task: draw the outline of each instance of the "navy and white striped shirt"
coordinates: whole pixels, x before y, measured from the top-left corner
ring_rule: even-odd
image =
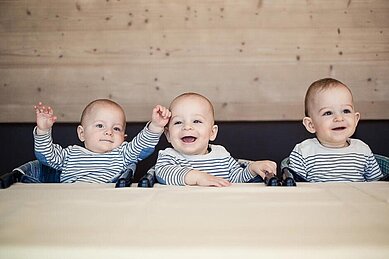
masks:
[[[74,145],[64,148],[57,144],[53,143],[51,131],[43,135],[36,135],[36,127],[33,132],[34,138],[34,145],[36,158],[43,163],[49,166],[62,171],[60,181],[66,183],[82,182],[93,183],[109,183],[119,176],[122,171],[128,167],[131,163],[135,163],[147,157],[153,153],[154,149],[158,142],[161,134],[151,132],[146,126],[131,142],[124,142],[117,148],[107,153],[96,153],[78,145]]]
[[[357,139],[349,139],[350,145],[343,148],[329,148],[321,145],[317,138],[311,138],[313,139],[308,139],[296,145],[289,157],[289,167],[301,176],[311,182],[320,182],[341,181],[358,182],[379,180],[383,175],[372,152],[367,144]]]
[[[157,179],[160,183],[171,185],[185,185],[184,179],[187,173],[192,170],[199,170],[218,177],[223,178],[231,182],[236,183],[246,182],[255,177],[249,171],[248,166],[245,168],[241,167],[237,162],[223,146],[217,145],[210,145],[211,150],[208,154],[202,155],[183,155],[172,148],[168,148],[159,152],[158,159],[155,168]]]

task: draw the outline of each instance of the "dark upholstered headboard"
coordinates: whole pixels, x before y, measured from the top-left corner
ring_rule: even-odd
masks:
[[[313,137],[305,129],[300,121],[280,122],[264,122],[217,122],[219,129],[218,135],[214,143],[224,145],[233,157],[254,160],[270,159],[275,161],[279,164],[283,158],[287,157],[295,144],[307,138]],[[1,159],[0,170],[0,174],[6,173],[21,164],[34,159],[32,131],[35,125],[31,123],[2,123],[0,126],[1,143],[0,154]],[[368,121],[360,121],[356,132],[353,138],[359,138],[369,145],[374,153],[389,156],[389,120],[370,120]],[[77,124],[71,123],[55,123],[53,130],[53,137],[55,142],[64,146],[75,144],[81,144],[78,140],[76,132],[76,128]],[[135,177],[136,182],[155,162],[157,157],[157,151],[169,146],[164,136],[162,136],[154,154],[150,157],[139,163]],[[132,138],[144,127],[145,123],[127,123],[127,129],[128,139]]]

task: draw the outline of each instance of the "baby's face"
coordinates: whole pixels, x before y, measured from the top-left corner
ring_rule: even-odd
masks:
[[[171,107],[171,111],[172,115],[165,133],[169,142],[171,143],[174,149],[183,154],[188,155],[202,155],[208,153],[208,145],[210,140],[212,141],[216,138],[217,132],[217,127],[214,123],[214,120],[212,110],[208,102],[199,96],[184,96],[176,100],[175,100]]]
[[[96,153],[104,153],[109,152],[118,147],[122,144],[125,138],[125,117],[121,109],[115,106],[108,104],[97,104],[85,118],[83,125],[79,126],[78,130],[80,140],[84,142],[85,148]]]
[[[354,134],[359,118],[359,113],[355,112],[351,93],[349,91],[346,87],[339,85],[339,86],[318,92],[314,98],[310,106],[309,115],[312,121],[316,136],[322,145],[329,147],[343,147],[347,146],[347,140]]]

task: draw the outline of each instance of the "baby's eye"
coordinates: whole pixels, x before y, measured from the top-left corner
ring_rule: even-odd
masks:
[[[172,124],[175,125],[179,125],[183,123],[180,121],[176,121]]]
[[[114,129],[113,127],[114,131],[121,132],[122,131],[120,127],[114,127]]]
[[[193,123],[203,123],[199,120],[194,120]]]
[[[332,115],[332,112],[331,111],[327,111],[323,113],[323,116],[328,116]]]
[[[342,111],[346,114],[352,113],[351,112],[351,110],[349,109],[345,109]]]
[[[99,128],[103,128],[103,124],[96,124],[96,127]]]

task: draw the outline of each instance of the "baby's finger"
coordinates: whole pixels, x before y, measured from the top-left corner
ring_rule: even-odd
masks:
[[[162,114],[166,113],[166,109],[167,110],[164,106],[158,105],[159,112]]]
[[[273,168],[269,166],[265,166],[264,171],[268,173],[275,173],[275,172],[274,168]]]
[[[47,112],[49,115],[53,115],[53,110],[50,106],[48,107],[47,108]]]
[[[47,108],[44,106],[39,106],[39,111],[42,113],[47,113]]]
[[[172,117],[171,116],[171,112],[169,111],[171,110],[165,109],[162,115],[165,119]]]
[[[165,107],[161,106],[159,108],[159,112],[160,116],[161,116],[165,119],[170,118],[171,115],[170,110]]]
[[[222,187],[227,187],[232,185],[231,182],[224,180],[226,181],[221,182]]]
[[[36,113],[45,113],[45,107],[43,106],[40,106],[36,107]]]
[[[33,106],[36,111],[39,110],[40,110],[40,109],[42,105],[42,104],[40,101],[38,104]]]
[[[213,182],[209,184],[211,185],[209,186],[220,187],[224,187],[221,183],[217,182]]]
[[[277,168],[277,164],[275,162],[271,161],[266,161],[266,163],[264,165],[265,170],[269,172],[273,172],[273,173],[275,172]]]
[[[231,185],[231,183],[230,182],[226,180],[221,178],[217,178],[216,180],[215,178],[215,186],[220,187],[226,187]]]

